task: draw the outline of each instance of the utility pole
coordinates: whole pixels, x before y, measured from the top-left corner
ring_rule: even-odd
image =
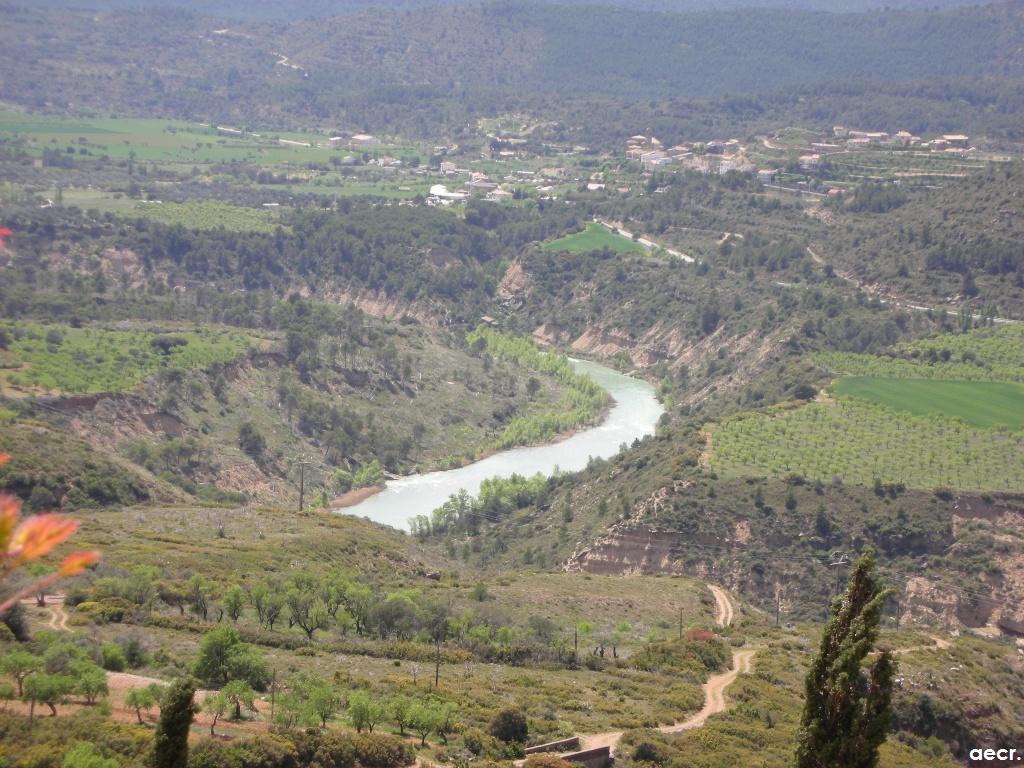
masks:
[[[681,641],[683,638],[683,608],[681,607],[679,608],[678,631],[678,639]]]
[[[775,622],[775,627],[779,628],[780,624],[781,602],[781,589],[777,588],[776,591],[776,599]]]
[[[831,598],[839,593],[840,589],[840,584],[841,568],[845,567],[849,562],[848,556],[844,553],[836,551],[831,554],[831,561],[829,567],[835,568],[835,583],[834,590],[830,596],[829,603],[829,609],[831,606]]]
[[[440,640],[438,637],[435,641],[435,674],[434,687],[436,691],[439,687],[439,679],[440,657]]]
[[[271,697],[271,722],[274,722],[274,718],[276,694],[276,667],[272,673],[272,680],[270,689]]]
[[[901,613],[901,603],[898,596],[896,600],[895,611],[895,630],[899,632]]]
[[[314,462],[308,456],[302,455],[298,455],[291,459],[299,465],[300,472],[299,502],[298,509],[300,512],[304,509],[305,491],[305,471],[308,466],[312,466]]]

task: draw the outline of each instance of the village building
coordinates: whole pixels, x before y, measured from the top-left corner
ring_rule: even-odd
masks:
[[[468,196],[467,193],[459,191],[449,191],[445,185],[439,184],[431,187],[429,192],[431,201],[435,204],[450,204],[454,202],[461,202],[466,200]]]
[[[800,157],[799,160],[800,167],[804,170],[815,170],[820,167],[821,159],[820,154],[808,154]]]
[[[658,167],[672,163],[673,159],[664,151],[659,150],[646,153],[641,158],[641,162],[642,166],[645,171],[650,171]]]
[[[498,188],[488,193],[486,197],[487,200],[493,202],[508,202],[514,198],[514,193]]]

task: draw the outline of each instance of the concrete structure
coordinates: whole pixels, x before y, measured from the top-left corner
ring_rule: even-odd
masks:
[[[799,158],[800,167],[805,170],[814,170],[820,167],[820,155],[816,154],[810,154],[808,155],[804,155]]]
[[[582,765],[586,768],[608,768],[613,765],[614,761],[611,755],[610,747],[604,746],[593,749],[586,750],[560,755],[561,758],[573,764],[578,764]]]
[[[574,736],[568,738],[555,741],[526,748],[525,751],[526,755],[550,752],[564,753],[568,750],[578,750],[580,745],[580,740],[578,736]]]
[[[468,196],[465,192],[452,192],[443,184],[433,185],[430,189],[430,197],[443,202],[458,202],[465,201]]]
[[[654,150],[644,153],[640,158],[641,164],[645,170],[651,170],[659,166],[668,164],[672,162],[672,158],[666,153],[660,150]]]

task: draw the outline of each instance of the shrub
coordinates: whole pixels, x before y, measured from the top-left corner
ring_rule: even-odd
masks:
[[[495,738],[506,743],[513,742],[526,743],[528,736],[528,724],[525,715],[519,710],[515,708],[506,708],[498,712],[490,722],[489,733]]]
[[[101,647],[100,651],[101,657],[101,664],[104,670],[118,672],[122,671],[126,668],[127,664],[124,652],[120,646],[114,643],[104,643]]]
[[[199,654],[195,662],[193,672],[201,679],[222,685],[233,679],[245,681],[256,690],[262,690],[270,680],[270,676],[262,657],[255,648],[241,641],[239,634],[233,627],[219,627],[207,633],[200,642]]]
[[[356,763],[356,752],[352,740],[349,736],[327,731],[326,732],[312,730],[296,734],[292,738],[297,754],[299,765],[319,766],[319,768],[353,768]]]
[[[665,762],[667,758],[662,749],[656,744],[647,741],[643,741],[634,748],[632,756],[634,761],[654,763],[659,765]]]
[[[476,756],[494,757],[498,755],[500,750],[498,740],[477,728],[471,728],[466,730],[463,736],[463,741],[467,750]]]
[[[124,620],[125,616],[133,612],[135,606],[123,598],[111,597],[96,601],[86,601],[78,604],[77,610],[91,618],[95,623],[118,623]]]
[[[356,758],[361,768],[394,768],[410,765],[415,761],[415,751],[410,745],[400,738],[389,734],[368,734],[364,733],[351,736]]]
[[[335,764],[321,759],[306,760],[301,758],[296,746],[283,737],[275,735],[259,735],[254,738],[232,743],[223,743],[214,739],[206,738],[196,743],[190,750],[188,761],[188,768],[299,768],[299,766],[315,765],[321,768],[349,768],[350,765]],[[316,753],[313,758],[321,758],[320,754]]]
[[[115,759],[103,757],[97,750],[96,746],[90,742],[80,742],[65,754],[60,768],[119,768],[118,763]]]
[[[526,768],[572,768],[573,764],[553,754],[547,753],[528,755],[524,764]]]
[[[266,443],[265,439],[252,422],[243,422],[239,429],[239,446],[250,458],[259,459],[264,453],[266,449]]]

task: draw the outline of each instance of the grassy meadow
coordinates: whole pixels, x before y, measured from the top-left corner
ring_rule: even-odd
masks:
[[[584,231],[567,236],[545,244],[543,250],[553,252],[559,252],[580,253],[598,251],[607,248],[616,253],[645,253],[646,249],[641,245],[618,234],[614,234],[601,225],[591,222],[586,225]]]
[[[72,150],[71,154],[106,156],[115,160],[128,160],[174,166],[215,163],[248,162],[266,166],[315,162],[324,163],[349,152],[318,145],[327,142],[328,136],[304,132],[257,131],[240,135],[221,135],[215,126],[171,120],[124,118],[69,118],[31,114],[12,110],[0,110],[0,139],[22,139],[27,141],[29,150],[41,154],[44,149]],[[419,152],[420,148],[412,145],[382,145],[367,148],[370,154]],[[280,144],[278,138],[310,145]]]
[[[1000,426],[1017,431],[1024,427],[1024,385],[1000,382],[952,381],[925,379],[892,379],[877,377],[843,377],[832,386],[835,394],[859,399],[920,416],[938,414],[957,419],[976,427],[986,428]]]

